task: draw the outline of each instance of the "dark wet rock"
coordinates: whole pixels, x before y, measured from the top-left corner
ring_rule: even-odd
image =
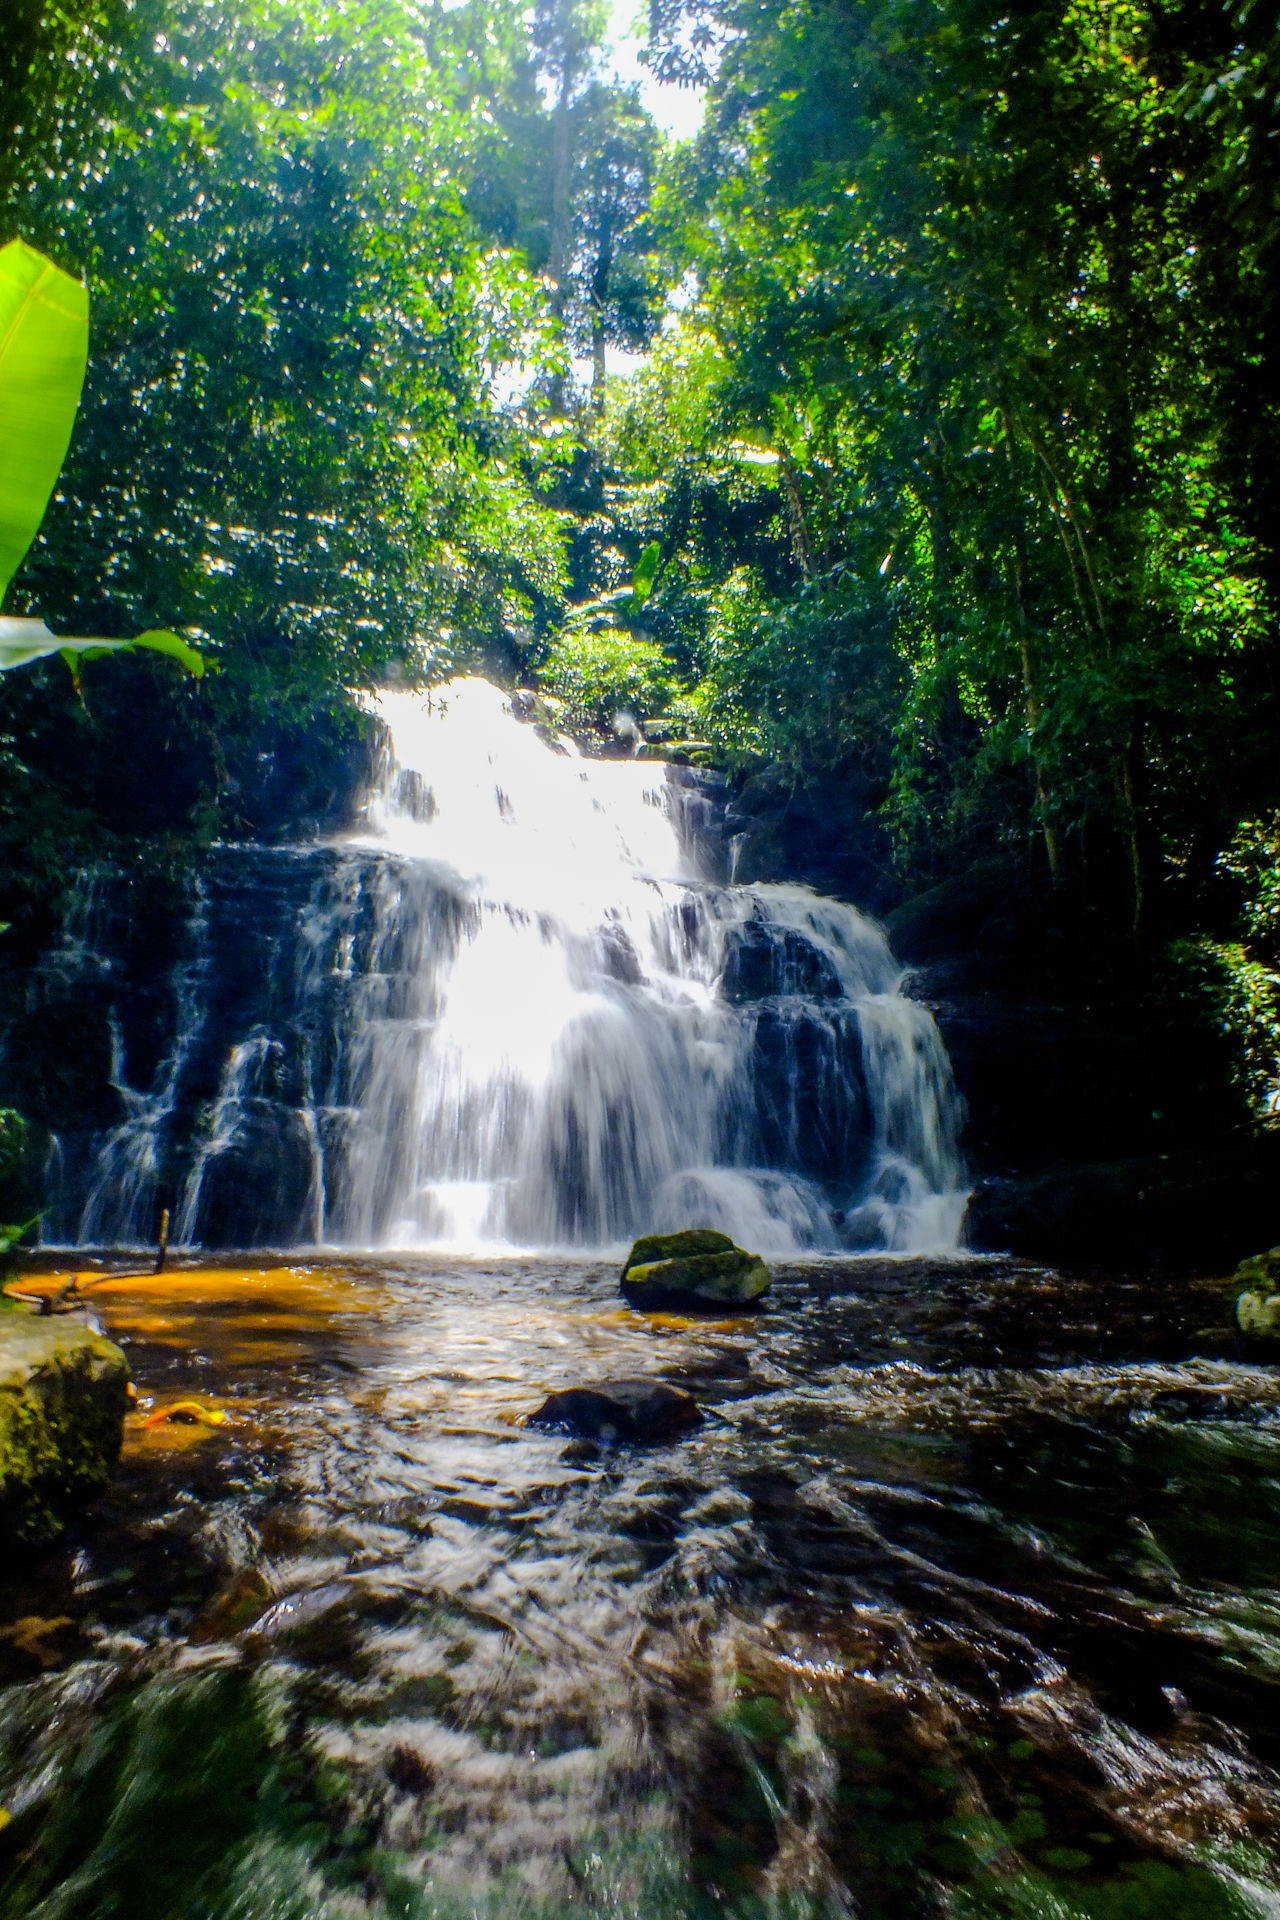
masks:
[[[810,1003],[786,998],[766,1001],[753,1007],[752,1078],[760,1164],[793,1169],[820,1180],[858,1185],[867,1174],[874,1143],[874,1118],[867,1092],[862,1038],[857,1009],[847,1002]]]
[[[812,776],[802,779],[796,770],[773,765],[753,774],[734,792],[724,824],[731,842],[733,877],[740,882],[798,881],[877,910],[893,899],[890,850],[876,809],[878,796],[851,767],[831,777]]]
[[[614,979],[626,985],[641,985],[644,980],[644,973],[633,943],[624,929],[612,924],[601,929],[599,940],[599,957],[604,972]]]
[[[598,1440],[657,1441],[669,1439],[700,1424],[703,1416],[694,1399],[680,1389],[650,1378],[599,1383],[591,1387],[571,1388],[551,1393],[527,1423],[531,1426],[562,1430],[582,1438]]]
[[[760,1257],[735,1247],[726,1251],[681,1258],[670,1258],[629,1266],[620,1284],[629,1302],[640,1307],[678,1306],[685,1305],[703,1309],[740,1308],[758,1303],[770,1286],[770,1272]]]
[[[787,877],[792,864],[784,813],[768,811],[752,819],[731,838],[732,858],[732,878],[738,884],[749,884],[759,881],[779,881]],[[729,826],[736,825],[731,815]]]
[[[1026,1177],[991,1180],[975,1190],[965,1221],[965,1238],[976,1249],[1016,1253],[1039,1260],[1068,1262],[1092,1259],[1162,1261],[1226,1272],[1249,1250],[1275,1234],[1280,1186],[1280,1138],[1264,1138],[1243,1147],[1151,1155],[1060,1168]]]
[[[895,953],[910,964],[921,965],[991,942],[996,928],[1025,888],[1018,873],[1006,860],[986,859],[890,909],[883,921]]]
[[[106,1488],[121,1450],[130,1368],[122,1350],[81,1322],[0,1309],[0,1532],[27,1542],[53,1538],[70,1515]]]
[[[1237,1295],[1235,1305],[1236,1320],[1242,1332],[1251,1338],[1280,1339],[1280,1246],[1268,1251],[1245,1259],[1236,1269],[1233,1284],[1242,1289]]]
[[[724,998],[735,1004],[774,996],[797,995],[812,999],[840,999],[843,985],[828,957],[795,929],[773,927],[753,921],[729,930],[720,989]]]
[[[231,1247],[251,1247],[269,1244],[297,1245],[310,1239],[313,1233],[315,1146],[305,1113],[298,1107],[255,1096],[241,1102],[234,1132],[227,1146],[208,1163],[201,1188],[201,1229],[210,1244]]]
[[[632,1268],[656,1262],[735,1251],[734,1242],[726,1235],[713,1229],[695,1228],[665,1234],[642,1236],[633,1245],[623,1269],[624,1280]]]

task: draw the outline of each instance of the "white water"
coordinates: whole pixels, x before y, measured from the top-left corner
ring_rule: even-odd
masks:
[[[963,1210],[954,1096],[944,1050],[928,1010],[901,995],[902,975],[877,927],[853,908],[797,886],[720,887],[701,870],[680,791],[661,764],[587,759],[515,717],[503,693],[479,679],[461,679],[428,695],[386,692],[375,703],[387,740],[362,830],[350,844],[394,857],[369,895],[373,924],[368,965],[356,970],[348,940],[335,961],[352,973],[341,1094],[346,1139],[321,1232],[338,1244],[407,1246],[609,1246],[641,1230],[709,1223],[766,1254],[861,1244],[920,1251],[954,1246]],[[730,945],[749,923],[759,943],[797,936],[800,952],[826,960],[822,994],[793,991],[731,1004],[720,991]],[[335,965],[332,932],[321,911],[303,939],[318,969]]]

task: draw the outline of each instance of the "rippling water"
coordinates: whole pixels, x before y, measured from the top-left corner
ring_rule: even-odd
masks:
[[[619,1306],[614,1269],[591,1263],[412,1261],[230,1267],[101,1280],[90,1296],[105,1326],[128,1345],[142,1398],[110,1500],[39,1567],[0,1578],[0,1916],[26,1920],[535,1920],[961,1916],[1107,1920],[1280,1914],[1276,1861],[1280,1811],[1280,1373],[1243,1362],[1227,1329],[1225,1289],[1212,1283],[1071,1278],[996,1261],[840,1260],[780,1268],[771,1307],[755,1319],[720,1323],[638,1315]],[[709,1414],[694,1437],[657,1448],[597,1448],[521,1425],[549,1388],[639,1373],[687,1385]],[[170,1401],[193,1397],[230,1415],[221,1427],[144,1423]]]

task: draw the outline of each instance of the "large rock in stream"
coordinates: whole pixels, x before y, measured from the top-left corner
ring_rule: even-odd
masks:
[[[129,1367],[123,1350],[73,1316],[46,1317],[0,1308],[0,1536],[35,1543],[54,1537],[71,1514],[105,1489],[120,1454],[128,1399]]]
[[[621,1288],[630,1303],[641,1307],[692,1306],[701,1310],[750,1307],[758,1302],[770,1287],[770,1272],[761,1258],[736,1246],[726,1235],[710,1229],[690,1229],[670,1234],[645,1236],[635,1242],[622,1271]]]

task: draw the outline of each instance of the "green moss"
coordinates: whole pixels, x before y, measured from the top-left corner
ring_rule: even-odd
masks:
[[[1280,1246],[1250,1257],[1241,1262],[1235,1272],[1234,1279],[1240,1286],[1266,1292],[1280,1291]]]
[[[0,1324],[0,1532],[27,1542],[55,1535],[70,1513],[105,1488],[121,1449],[129,1370],[123,1351],[81,1323],[6,1314]]]
[[[731,1239],[722,1233],[709,1229],[687,1229],[663,1235],[643,1236],[634,1243],[623,1270],[623,1278],[634,1268],[672,1259],[680,1259],[738,1251]]]
[[[758,1256],[735,1249],[687,1258],[668,1258],[630,1267],[622,1281],[624,1291],[635,1294],[642,1302],[686,1298],[712,1305],[740,1305],[752,1303],[767,1291],[771,1281],[768,1268]]]

